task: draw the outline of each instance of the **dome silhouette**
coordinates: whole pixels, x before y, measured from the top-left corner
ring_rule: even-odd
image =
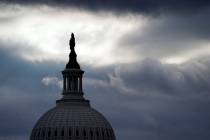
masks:
[[[31,133],[30,140],[115,140],[114,132],[110,124],[103,115],[94,109],[90,105],[89,100],[84,99],[83,95],[82,86],[82,78],[84,71],[81,70],[79,65],[76,59],[77,56],[74,50],[75,41],[73,33],[70,42],[69,41],[71,52],[69,56],[69,60],[64,71],[62,71],[63,77],[63,97],[59,100],[56,101],[56,107],[52,108],[47,112],[38,120],[33,129]]]

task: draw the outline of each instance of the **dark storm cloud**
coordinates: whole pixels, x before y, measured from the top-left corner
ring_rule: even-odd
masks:
[[[12,47],[13,43],[6,43],[11,45],[10,46],[5,44],[5,43],[0,42],[0,54],[1,58],[0,63],[1,67],[0,72],[0,116],[0,125],[1,123],[0,132],[0,137],[29,135],[29,134],[33,124],[34,124],[41,112],[46,111],[46,108],[52,106],[54,102],[46,102],[50,99],[55,99],[56,95],[52,93],[58,92],[57,88],[51,89],[47,88],[41,84],[41,79],[46,75],[51,73],[52,75],[56,70],[56,68],[50,69],[56,65],[49,63],[42,64],[44,63],[36,63],[32,64],[18,57],[16,53],[22,48],[20,44],[16,43],[15,47]]]
[[[14,0],[6,1],[8,0],[3,0],[3,2],[13,3],[28,4],[46,4],[58,6],[70,6],[83,8],[91,10],[111,10],[119,12],[134,12],[148,14],[152,14],[156,15],[160,13],[160,12],[164,12],[181,13],[179,14],[188,13],[193,13],[203,9],[204,8],[208,8],[210,3],[209,1],[203,0],[198,1],[194,0],[184,0],[186,1],[178,0],[163,0],[159,1],[153,0],[105,0],[55,0],[33,0],[35,1],[29,0]]]
[[[198,49],[205,46],[209,43],[210,35],[210,30],[208,26],[210,25],[210,21],[208,17],[210,13],[210,8],[208,9],[203,9],[202,11],[194,13],[195,14],[188,16],[182,15],[176,16],[178,15],[169,15],[161,16],[158,18],[151,18],[146,25],[142,28],[140,26],[123,35],[119,41],[118,45],[126,49],[134,50],[144,57],[144,56],[157,58],[173,56],[182,55],[195,49]]]
[[[114,77],[122,80],[124,87],[115,85],[113,87],[117,89],[124,88],[136,90],[135,95],[131,93],[123,93],[123,90],[118,90],[118,92],[125,94],[120,97],[116,97],[119,102],[113,104],[113,106],[118,106],[115,111],[114,116],[121,116],[112,123],[116,126],[118,126],[121,132],[120,139],[129,139],[129,135],[136,136],[136,138],[155,140],[153,139],[162,140],[170,139],[174,140],[178,138],[182,140],[189,139],[193,140],[200,139],[209,139],[210,136],[208,130],[210,127],[210,123],[209,119],[210,115],[208,109],[210,106],[210,90],[209,86],[210,82],[210,58],[206,57],[198,60],[190,61],[182,65],[170,65],[161,63],[156,60],[147,59],[141,62],[135,64],[127,65],[117,68],[113,74]],[[125,134],[131,132],[127,135]]]
[[[205,99],[205,96],[210,97],[210,57],[204,57],[206,58],[201,58],[197,60],[190,61],[186,63],[179,65],[164,64],[156,60],[146,59],[140,63],[127,65],[119,68],[115,73],[116,77],[121,77],[127,86],[134,89],[139,90],[145,90],[149,95],[149,91],[156,91],[157,93],[174,95],[185,96],[197,96],[195,97],[202,95]],[[137,67],[133,67],[134,64]]]

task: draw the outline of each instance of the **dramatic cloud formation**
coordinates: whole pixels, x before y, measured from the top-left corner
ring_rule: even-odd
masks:
[[[2,22],[0,27],[2,31],[0,33],[2,41],[6,43],[10,41],[15,44],[23,44],[23,48],[27,43],[27,46],[24,50],[19,52],[18,55],[30,61],[34,61],[53,60],[58,62],[62,61],[63,62],[67,61],[68,58],[63,56],[65,50],[65,55],[68,56],[69,51],[68,46],[68,41],[70,33],[73,32],[76,34],[78,45],[77,49],[80,56],[77,58],[83,63],[93,64],[93,60],[96,59],[100,62],[94,61],[94,65],[114,64],[112,63],[120,62],[124,63],[132,61],[137,57],[130,57],[132,54],[128,52],[124,51],[120,54],[113,55],[113,51],[117,46],[115,45],[117,40],[125,33],[135,27],[135,23],[139,26],[144,24],[144,20],[139,16],[137,17],[141,18],[137,21],[132,17],[130,15],[126,15],[121,17],[117,17],[108,12],[108,14],[102,13],[95,14],[83,11],[75,10],[77,9],[64,10],[57,8],[53,9],[53,8],[47,6],[27,7],[23,7],[19,5],[14,6],[1,6],[2,10],[8,16],[9,22]],[[17,19],[13,17],[15,15],[20,17]],[[62,25],[62,26],[57,22],[58,18]],[[115,34],[111,39],[110,36]],[[3,21],[5,17],[2,15]],[[116,34],[117,30],[120,34]],[[102,55],[106,53],[106,57]],[[9,9],[15,9],[12,11]],[[123,54],[124,57],[120,56]],[[91,51],[94,49],[96,51]]]
[[[84,87],[85,97],[91,101],[91,105],[105,115],[115,129],[118,140],[138,139],[149,140],[189,140],[206,140],[210,138],[210,115],[209,111],[210,103],[210,40],[209,20],[210,8],[209,1],[188,1],[166,0],[161,1],[143,0],[112,1],[90,0],[42,0],[33,1],[25,0],[5,0],[0,3],[0,63],[1,67],[0,72],[0,139],[5,140],[28,140],[32,127],[42,113],[55,106],[55,101],[61,97],[62,79],[61,72],[64,68],[67,61],[69,52],[68,43],[70,33],[74,32],[76,36],[76,48],[79,63],[85,72],[84,79]]]
[[[122,45],[128,49],[133,46],[136,52],[141,53],[145,56],[159,58],[167,62],[174,63],[182,63],[193,58],[198,57],[202,55],[209,55],[209,50],[210,48],[209,43],[210,33],[209,35],[208,25],[210,24],[210,20],[205,20],[210,12],[210,10],[205,10],[194,15],[188,16],[187,17],[183,16],[176,16],[170,15],[152,19],[145,25],[143,29],[136,29],[141,32],[136,32],[136,30],[131,31],[131,32],[124,35],[121,40],[119,44]]]

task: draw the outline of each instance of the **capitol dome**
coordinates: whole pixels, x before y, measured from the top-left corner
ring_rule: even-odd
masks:
[[[82,78],[84,71],[81,70],[79,64],[77,63],[76,56],[77,56],[74,49],[75,43],[74,35],[73,34],[69,43],[70,45],[71,52],[69,56],[69,60],[64,71],[62,71],[63,77],[63,97],[59,100],[56,101],[56,107],[52,108],[41,117],[35,125],[31,133],[30,140],[115,140],[114,132],[110,124],[103,115],[94,109],[90,105],[89,100],[87,100],[83,97],[82,84]]]
[[[97,111],[89,106],[85,105],[57,105],[56,107],[50,110],[41,117],[38,121],[34,128],[31,136],[31,140],[72,140],[76,139],[81,140],[114,140],[114,134],[112,128],[107,120]]]

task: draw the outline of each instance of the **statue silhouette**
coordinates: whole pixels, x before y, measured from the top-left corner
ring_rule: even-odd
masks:
[[[69,43],[70,49],[71,51],[74,50],[75,45],[75,41],[74,34],[72,32],[71,37]]]
[[[73,33],[72,32],[71,37],[69,43],[70,49],[71,51],[69,55],[69,61],[66,66],[67,69],[80,69],[80,67],[77,61],[77,55],[74,49],[75,47],[75,38]]]

